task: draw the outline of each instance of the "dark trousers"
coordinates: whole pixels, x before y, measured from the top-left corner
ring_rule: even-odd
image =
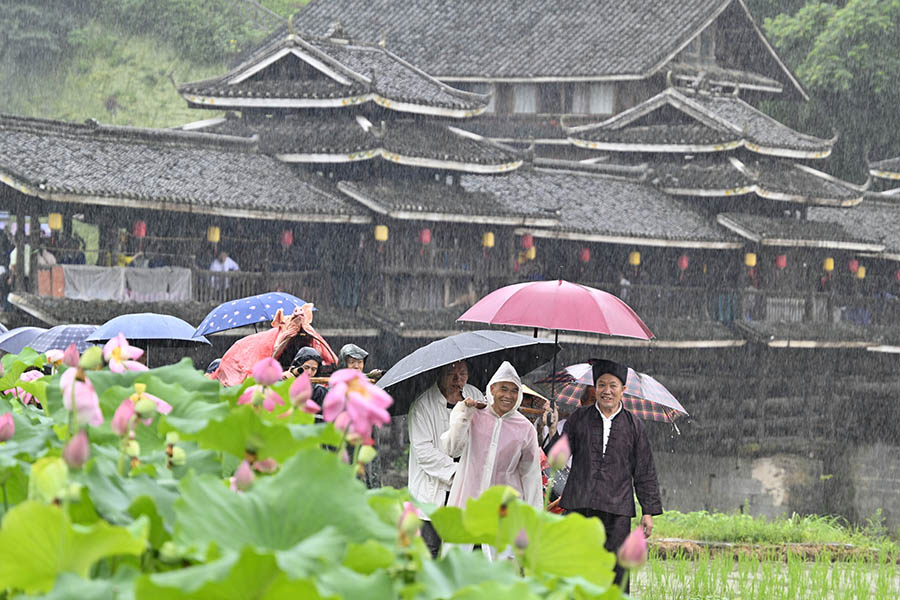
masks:
[[[425,520],[420,530],[421,535],[426,545],[431,553],[433,559],[437,559],[439,555],[442,543],[442,541],[432,524],[430,520]]]
[[[605,549],[615,554],[629,534],[631,527],[631,517],[596,510],[586,509],[578,509],[572,512],[577,512],[586,517],[596,517],[603,523],[606,534],[606,541],[604,545]],[[620,586],[624,578],[626,570],[617,563],[614,568],[615,576],[614,583]],[[630,578],[625,584],[623,591],[627,594],[630,592]]]

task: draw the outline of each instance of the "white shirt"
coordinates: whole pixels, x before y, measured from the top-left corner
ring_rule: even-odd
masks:
[[[597,403],[594,404],[601,416],[603,424],[603,454],[605,455],[608,439],[610,434],[611,424],[612,420],[620,413],[624,405],[620,402],[619,407],[615,413],[611,417],[606,417],[600,409]]]
[[[212,271],[222,272],[233,271],[238,271],[239,267],[237,263],[230,257],[226,256],[225,261],[219,261],[218,258],[214,259],[211,264],[209,270]]]

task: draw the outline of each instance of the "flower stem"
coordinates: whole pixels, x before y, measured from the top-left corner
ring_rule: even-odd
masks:
[[[0,487],[2,490],[3,500],[4,514],[9,511],[8,510],[8,500],[6,487],[6,483],[4,482]]]
[[[550,503],[550,496],[552,492],[554,482],[559,470],[555,469],[552,469],[551,476],[549,477],[547,485],[545,489],[544,506],[545,511]]]

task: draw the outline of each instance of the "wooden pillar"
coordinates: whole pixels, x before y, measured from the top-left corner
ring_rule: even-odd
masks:
[[[21,193],[16,194],[16,224],[17,224],[15,236],[16,260],[15,270],[14,289],[17,292],[25,292],[24,268],[25,260],[25,223],[26,225],[24,199]]]
[[[36,206],[33,206],[30,217],[30,222],[29,243],[31,251],[28,258],[29,262],[30,281],[28,290],[30,293],[37,294],[38,290],[39,271],[38,260],[41,242],[40,236],[41,232],[39,217]]]

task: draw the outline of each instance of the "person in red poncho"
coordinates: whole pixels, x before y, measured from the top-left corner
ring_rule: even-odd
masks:
[[[232,386],[241,384],[251,372],[253,367],[259,360],[269,357],[278,359],[294,338],[302,337],[306,345],[316,349],[321,354],[323,365],[336,365],[339,359],[325,340],[312,327],[313,304],[308,303],[295,309],[289,317],[284,317],[281,308],[276,314],[270,330],[246,336],[233,344],[221,359],[220,366],[208,376],[219,381],[224,385]]]

